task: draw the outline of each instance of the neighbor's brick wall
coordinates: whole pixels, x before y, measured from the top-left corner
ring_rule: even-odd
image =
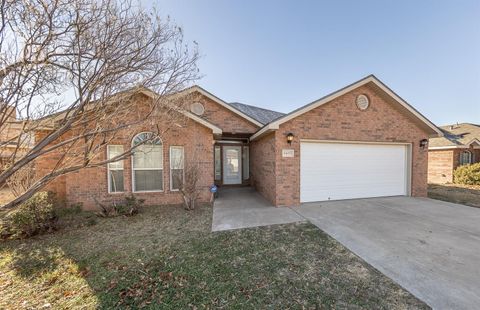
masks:
[[[250,161],[251,165],[250,174],[251,185],[273,204],[276,204],[276,190],[275,167],[275,133],[272,133],[250,143]]]
[[[300,205],[300,139],[360,141],[395,142],[412,143],[412,185],[411,192],[413,196],[425,197],[427,193],[427,151],[419,147],[419,141],[428,138],[427,134],[391,104],[387,102],[366,84],[326,104],[304,114],[281,125],[275,134],[276,154],[276,166],[275,171],[277,180],[276,189],[276,205]],[[360,111],[355,104],[355,100],[358,94],[366,94],[370,100],[370,107],[365,111]],[[292,158],[282,158],[281,150],[285,148],[294,149],[296,155]],[[290,132],[294,134],[294,140],[290,146],[286,140],[286,135]]]
[[[428,182],[431,183],[443,184],[448,183],[454,183],[453,171],[460,165],[460,154],[466,150],[470,151],[473,155],[473,163],[477,163],[480,162],[480,149],[475,149],[471,146],[469,149],[465,149],[461,148],[460,149],[438,150],[430,150],[428,156]]]
[[[471,152],[473,156],[473,162],[475,163],[480,162],[480,149],[475,149],[472,147],[468,148],[470,149],[454,149],[453,152],[453,170],[457,168],[460,164],[460,155],[462,152],[463,151],[467,150]]]
[[[453,182],[453,176],[454,150],[430,150],[428,153],[428,182],[440,184],[449,183]],[[458,154],[456,162],[458,163]]]
[[[208,98],[202,96],[198,101],[202,103],[205,108],[205,113],[201,116],[208,120],[212,123],[221,128],[224,133],[255,133],[259,127],[252,123],[239,116],[231,111],[221,106],[217,103],[213,101]]]

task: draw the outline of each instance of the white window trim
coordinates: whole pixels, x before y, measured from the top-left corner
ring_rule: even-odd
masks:
[[[185,155],[184,146],[170,146],[169,153],[169,163],[170,169],[169,173],[170,185],[170,191],[175,192],[177,192],[181,189],[173,189],[172,186],[172,169],[173,171],[172,164],[172,160],[171,162],[172,154],[172,149],[177,148],[182,149],[183,159],[183,168],[182,166],[183,174],[183,180],[185,180],[185,164],[184,166],[185,160]]]
[[[161,150],[162,156],[162,168],[134,168],[134,154],[131,155],[131,171],[132,189],[132,193],[163,193],[165,188],[164,183],[164,173],[162,173],[162,189],[160,190],[148,190],[136,191],[135,188],[135,171],[138,170],[138,171],[145,170],[151,171],[152,170],[164,170],[164,155],[163,153],[164,149],[163,145],[164,147],[163,141],[159,138],[161,143],[162,151]],[[133,142],[138,135],[146,133],[151,133],[153,132],[143,131],[145,132],[140,132],[135,135],[132,139],[132,148],[133,146]]]
[[[107,190],[108,194],[123,194],[126,192],[125,189],[125,182],[124,185],[124,190],[122,191],[118,191],[112,192],[111,189],[111,184],[110,171],[115,171],[122,170],[124,174],[124,167],[123,158],[122,160],[123,166],[120,170],[120,168],[110,168],[110,163],[107,163]],[[111,145],[107,145],[107,159],[110,159],[110,147],[113,146],[119,146],[123,147],[123,145],[117,145],[113,144]]]

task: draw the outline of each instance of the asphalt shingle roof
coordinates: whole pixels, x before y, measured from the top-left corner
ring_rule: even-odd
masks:
[[[228,103],[231,106],[259,122],[264,125],[269,123],[276,119],[281,117],[285,115],[284,113],[274,111],[254,106],[236,102]]]
[[[438,127],[443,131],[444,135],[443,137],[431,138],[429,142],[429,146],[432,147],[464,146],[476,139],[480,140],[480,125],[467,123],[462,123],[460,124],[449,125]]]

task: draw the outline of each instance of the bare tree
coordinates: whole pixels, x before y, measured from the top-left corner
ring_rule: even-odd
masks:
[[[185,100],[173,94],[183,89],[199,77],[197,67],[198,53],[195,45],[193,51],[184,43],[182,29],[174,25],[168,18],[164,20],[155,12],[149,12],[128,0],[0,0],[0,132],[11,132],[0,138],[0,151],[8,148],[3,157],[8,157],[7,163],[0,169],[0,184],[4,183],[25,169],[54,153],[62,155],[51,169],[36,177],[16,198],[1,208],[11,208],[24,201],[58,177],[83,168],[102,166],[130,155],[131,148],[114,158],[106,159],[99,155],[118,132],[150,119],[160,117],[165,123],[178,122]],[[152,92],[154,96],[146,105],[147,109],[137,109],[138,93]],[[8,130],[13,126],[17,127],[16,131]],[[38,138],[33,144],[32,136]]]
[[[190,210],[195,209],[196,203],[200,193],[198,184],[200,177],[200,171],[199,162],[194,160],[190,160],[185,163],[183,179],[181,175],[175,175],[176,181],[179,185],[179,190],[181,194],[184,201],[184,205],[185,209]]]

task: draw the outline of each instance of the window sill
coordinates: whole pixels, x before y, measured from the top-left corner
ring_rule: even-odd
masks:
[[[164,190],[151,190],[147,191],[132,191],[132,193],[141,193],[139,194],[144,193],[164,193]]]

